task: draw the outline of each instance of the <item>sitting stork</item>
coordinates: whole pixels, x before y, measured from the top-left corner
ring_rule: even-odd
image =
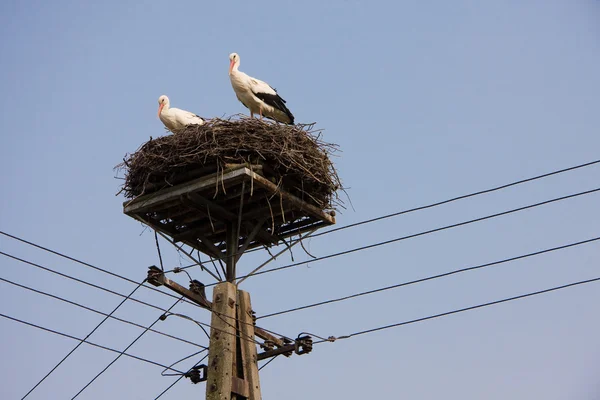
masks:
[[[189,125],[202,125],[206,122],[201,117],[191,112],[175,108],[170,108],[169,98],[165,95],[161,95],[158,100],[159,105],[158,116],[163,123],[171,132],[175,133]]]

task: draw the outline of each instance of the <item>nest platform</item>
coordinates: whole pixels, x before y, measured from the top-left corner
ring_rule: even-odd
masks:
[[[244,250],[259,246],[269,246],[279,243],[285,238],[297,235],[329,225],[335,224],[334,212],[326,212],[311,204],[283,190],[260,174],[260,166],[249,167],[241,165],[229,168],[221,173],[216,173],[149,194],[140,196],[135,199],[124,203],[124,213],[172,237],[175,242],[182,242],[208,255],[221,257],[227,240],[228,228],[236,230],[239,224],[239,241],[244,245]]]
[[[173,241],[183,243],[213,257],[223,258],[234,241],[238,254],[255,247],[276,245],[291,237],[326,226],[335,224],[336,191],[342,186],[329,157],[336,146],[322,142],[311,130],[312,125],[291,126],[248,119],[229,120],[215,119],[202,126],[189,127],[181,132],[151,140],[140,147],[138,151],[130,155],[117,167],[126,170],[125,183],[122,190],[130,199],[123,204],[123,213],[171,237]]]

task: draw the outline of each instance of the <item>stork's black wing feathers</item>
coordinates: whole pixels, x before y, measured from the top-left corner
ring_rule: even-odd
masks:
[[[292,124],[294,124],[294,116],[286,106],[286,101],[282,98],[276,93],[275,94],[271,94],[261,92],[255,93],[256,97],[257,97],[264,102],[269,105],[281,111],[286,114],[289,118]]]

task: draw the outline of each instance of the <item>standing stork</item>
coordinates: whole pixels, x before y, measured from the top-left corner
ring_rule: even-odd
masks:
[[[170,108],[170,103],[169,98],[165,95],[161,95],[158,100],[159,105],[158,116],[163,123],[171,132],[175,133],[189,125],[202,125],[206,122],[201,117],[191,112],[175,108]]]
[[[285,105],[286,101],[278,95],[277,91],[265,82],[249,76],[243,72],[238,70],[240,63],[240,56],[236,53],[232,53],[229,57],[230,61],[229,72],[230,81],[238,99],[250,112],[252,118],[256,112],[260,115],[260,119],[264,117],[280,122],[288,124],[294,124],[294,116]]]

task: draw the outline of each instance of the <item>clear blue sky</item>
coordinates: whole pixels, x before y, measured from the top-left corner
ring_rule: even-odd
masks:
[[[168,94],[173,105],[209,117],[246,112],[233,93],[227,74],[229,52],[239,52],[242,70],[277,87],[299,122],[317,122],[328,141],[338,143],[343,151],[335,161],[355,207],[337,215],[340,226],[599,158],[600,5],[598,1],[327,1],[198,2],[194,1],[8,1],[0,4],[0,170],[0,229],[137,280],[144,279],[147,267],[158,262],[152,233],[123,214],[113,167],[148,138],[166,134],[156,115],[158,96]],[[589,285],[319,346],[308,356],[277,359],[260,373],[264,398],[433,399],[600,399],[599,284]],[[242,287],[250,292],[258,315],[585,239],[600,234],[599,194],[593,194],[500,218],[248,280]],[[556,253],[262,321],[264,326],[292,337],[303,331],[336,336],[599,276],[599,244],[591,244]],[[599,165],[497,193],[316,238],[307,244],[317,257],[597,187]],[[19,399],[77,342],[0,318],[0,398]],[[103,317],[0,282],[0,312],[83,338]],[[174,379],[160,377],[160,368],[123,357],[78,398],[83,399],[153,399]],[[0,256],[0,276],[108,312],[121,299]],[[70,398],[113,358],[114,354],[84,345],[28,398]],[[126,294],[133,285],[0,236],[0,250]],[[129,352],[167,365],[195,351],[193,347],[148,332]],[[89,339],[122,350],[140,330],[111,320]],[[169,319],[156,328],[205,344],[202,331],[189,321]],[[129,302],[115,315],[147,326],[158,316],[157,311]],[[204,398],[204,386],[181,381],[163,399]],[[135,296],[166,308],[170,299],[143,289]],[[178,255],[163,243],[164,262],[171,267],[181,264]],[[205,311],[178,305],[177,310],[208,323]],[[250,271],[265,255],[243,257],[239,270]],[[199,270],[192,270],[193,277],[210,282]],[[290,263],[288,254],[272,265]],[[306,258],[296,249],[296,260]],[[184,285],[185,276],[173,277]]]

